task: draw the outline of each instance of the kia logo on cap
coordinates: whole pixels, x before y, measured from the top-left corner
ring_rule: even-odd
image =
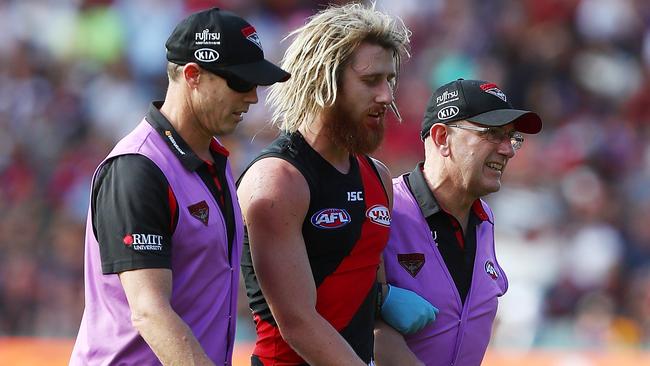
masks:
[[[455,116],[459,113],[459,108],[456,106],[448,106],[443,108],[438,112],[437,116],[439,120],[443,120],[451,118]]]
[[[213,62],[219,59],[219,53],[215,50],[208,48],[202,48],[200,49],[199,49],[194,52],[194,56],[198,61],[205,62]]]

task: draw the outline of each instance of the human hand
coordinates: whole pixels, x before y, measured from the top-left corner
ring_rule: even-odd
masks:
[[[439,310],[423,298],[414,292],[406,289],[388,285],[388,291],[384,301],[381,307],[381,315],[384,321],[403,334],[409,334],[417,332],[436,319]]]

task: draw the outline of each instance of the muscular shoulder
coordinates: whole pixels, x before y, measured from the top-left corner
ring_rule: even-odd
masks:
[[[309,187],[305,178],[295,166],[283,159],[274,157],[268,157],[255,162],[242,177],[237,192],[245,219],[249,221],[252,215],[293,215],[305,214],[308,208],[310,195]]]

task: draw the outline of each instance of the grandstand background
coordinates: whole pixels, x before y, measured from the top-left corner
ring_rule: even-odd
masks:
[[[529,357],[512,364],[592,365],[649,363],[650,339],[650,1],[643,0],[378,0],[376,6],[402,18],[412,31],[412,57],[403,64],[396,101],[405,120],[400,124],[389,116],[386,141],[376,155],[388,165],[394,176],[410,170],[423,156],[417,132],[431,89],[457,77],[491,80],[500,85],[514,106],[538,111],[545,123],[541,134],[529,137],[507,169],[503,190],[488,197],[496,216],[498,254],[511,286],[500,302],[497,324],[486,364],[504,365],[518,357]],[[0,269],[0,364],[26,364],[44,350],[50,365],[61,351],[64,365],[83,310],[83,239],[92,171],[116,141],[139,122],[152,99],[162,99],[166,83],[164,42],[176,23],[190,12],[214,5],[240,13],[256,27],[268,58],[279,62],[286,44],[280,40],[326,2],[297,0],[0,0]],[[277,132],[267,125],[270,110],[261,103],[252,108],[234,134],[222,140],[232,153],[235,175]],[[238,336],[240,349],[246,350],[254,334],[247,306],[242,298]],[[259,88],[260,101],[265,99],[265,88]]]

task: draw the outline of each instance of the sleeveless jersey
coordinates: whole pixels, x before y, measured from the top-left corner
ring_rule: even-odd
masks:
[[[310,205],[302,226],[302,232],[317,291],[317,310],[344,338],[364,362],[370,363],[373,351],[373,332],[377,297],[376,274],[380,259],[380,255],[388,240],[390,221],[387,195],[375,166],[370,158],[364,155],[350,156],[351,167],[347,174],[340,173],[310,146],[299,133],[280,136],[250,164],[267,157],[278,157],[292,164],[306,179],[310,192]],[[256,346],[253,352],[253,365],[306,365],[305,361],[297,355],[282,338],[258,284],[252,265],[247,235],[245,237],[242,258],[242,269],[257,330]]]

